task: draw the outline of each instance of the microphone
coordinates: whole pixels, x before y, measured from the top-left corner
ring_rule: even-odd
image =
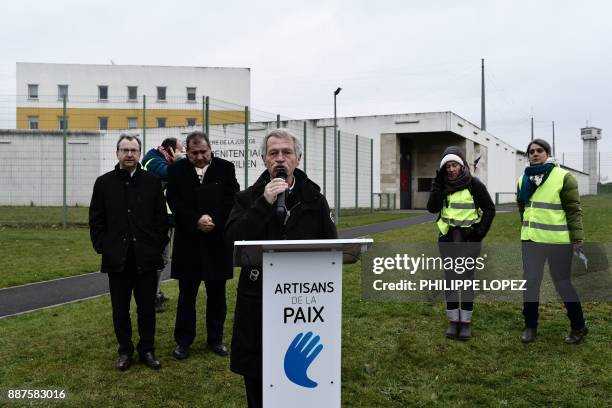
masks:
[[[282,226],[285,220],[286,214],[285,200],[286,198],[286,191],[284,191],[277,196],[275,209],[276,215]],[[281,178],[286,180],[288,176],[286,169],[282,168],[279,168],[276,175],[276,178]]]

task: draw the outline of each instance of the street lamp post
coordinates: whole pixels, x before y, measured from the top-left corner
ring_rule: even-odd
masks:
[[[338,157],[338,143],[337,120],[337,106],[336,99],[342,88],[338,87],[334,92],[334,157],[334,191],[335,195],[334,199],[335,207],[335,215],[334,219],[337,226],[339,220],[340,211],[339,194],[339,178]]]

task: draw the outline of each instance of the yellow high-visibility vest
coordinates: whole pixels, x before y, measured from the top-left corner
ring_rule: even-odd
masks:
[[[164,191],[163,189],[164,194],[164,198],[166,203],[167,213],[167,214],[172,215],[172,212],[167,201],[166,196],[166,189],[164,185]],[[155,158],[151,158],[144,164],[143,169],[146,171],[148,171],[147,167],[154,159]]]
[[[525,210],[523,216],[521,231],[521,240],[529,240],[542,243],[571,243],[570,238],[565,211],[562,207],[560,196],[560,192],[563,186],[564,177],[568,172],[556,165],[551,171],[544,183],[537,187],[529,202],[525,203]],[[523,176],[518,181],[519,192],[522,185]]]
[[[481,216],[475,205],[473,197],[468,188],[458,191],[447,196],[447,205],[442,207],[440,218],[437,222],[437,225],[442,235],[446,235],[450,227],[462,227],[466,228],[471,226],[480,221]]]

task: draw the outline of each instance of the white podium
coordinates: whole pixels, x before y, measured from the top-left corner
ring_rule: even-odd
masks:
[[[342,263],[355,263],[372,243],[373,239],[338,239],[329,240],[235,241],[234,246],[234,265],[239,266],[251,266],[262,265],[262,303],[263,407],[306,407],[341,407],[341,327],[342,305]]]

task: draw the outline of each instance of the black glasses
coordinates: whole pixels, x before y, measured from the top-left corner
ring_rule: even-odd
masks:
[[[138,154],[140,152],[138,149],[134,149],[120,148],[119,151],[120,152],[123,154],[128,154],[130,153],[134,155]]]

